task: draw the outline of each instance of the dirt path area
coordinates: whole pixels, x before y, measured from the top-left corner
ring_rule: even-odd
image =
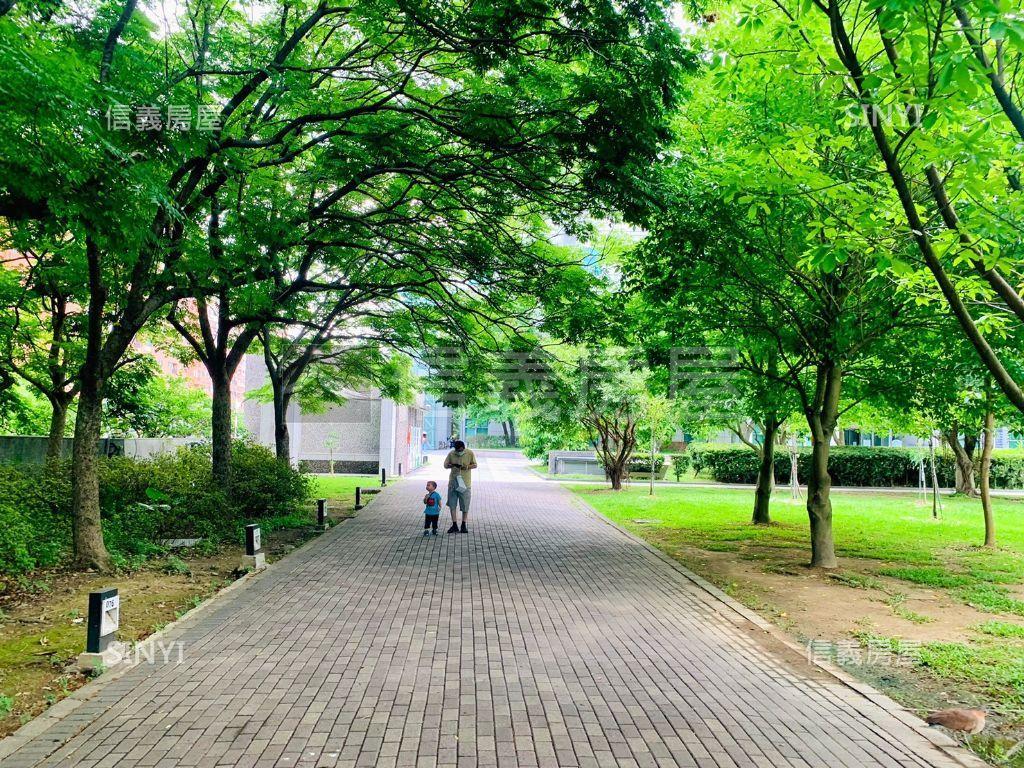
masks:
[[[671,529],[637,526],[637,532],[687,567],[706,578],[792,635],[813,654],[826,654],[828,659],[920,714],[945,706],[974,706],[989,710],[989,725],[984,736],[972,737],[972,748],[997,765],[1024,766],[1024,750],[1018,749],[1008,764],[1001,758],[1024,738],[1021,710],[1007,707],[1004,696],[995,697],[988,686],[964,679],[953,680],[913,661],[917,647],[978,642],[978,627],[998,618],[953,598],[947,590],[916,585],[880,573],[899,564],[863,558],[841,558],[840,571],[831,574],[806,568],[804,552],[785,547],[743,547],[738,551],[714,551],[678,542]],[[896,652],[888,645],[881,654],[864,645],[867,638],[902,638]],[[1017,686],[1024,686],[1024,668],[1017,671]],[[999,616],[999,621],[1016,626],[1014,617]],[[1009,590],[1019,596],[1019,585]],[[1024,619],[1018,623],[1024,633]]]

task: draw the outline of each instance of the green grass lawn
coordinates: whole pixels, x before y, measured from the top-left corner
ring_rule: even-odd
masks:
[[[983,522],[979,500],[945,497],[939,521],[932,518],[930,503],[920,503],[913,494],[833,493],[835,541],[838,555],[906,563],[906,580],[928,584],[930,574],[939,580],[958,574],[953,582],[934,585],[962,587],[981,581],[1008,583],[1024,582],[1024,502],[1013,499],[993,499],[999,549],[990,552],[974,546],[983,541]],[[632,524],[633,519],[658,519],[659,527],[672,529],[686,543],[718,551],[738,550],[743,543],[808,550],[809,544],[807,514],[802,501],[790,501],[788,489],[778,489],[770,513],[777,524],[767,528],[749,525],[753,502],[752,491],[657,486],[653,498],[644,487],[633,487],[617,493],[607,490],[607,486],[570,486],[573,490],[612,520],[639,532],[652,526]]]
[[[1002,721],[999,740],[1024,738],[1024,594],[1018,585],[1024,583],[1024,501],[993,499],[999,548],[990,551],[978,546],[984,540],[980,500],[944,497],[940,519],[932,519],[930,504],[910,494],[834,493],[833,497],[836,550],[845,567],[830,578],[841,588],[869,589],[897,615],[915,623],[932,621],[904,608],[905,593],[920,587],[944,592],[952,600],[992,615],[991,620],[972,627],[965,642],[926,642],[917,649],[917,669],[924,678],[940,681],[939,685],[991,708]],[[797,566],[809,560],[808,520],[803,501],[791,501],[788,488],[779,488],[771,510],[775,524],[770,527],[751,526],[752,491],[658,486],[653,497],[641,486],[615,493],[598,485],[568,485],[601,513],[699,571],[701,557],[687,563],[685,546],[713,552],[735,553],[737,558],[764,561],[764,572],[787,573],[777,569],[780,559]],[[976,746],[981,753],[995,754],[1006,745],[990,741]],[[900,638],[878,638],[865,633],[857,638],[864,642],[901,642]],[[746,597],[753,608],[759,608],[754,597]]]
[[[377,488],[380,484],[379,475],[323,475],[325,476],[313,476],[315,496],[319,498],[327,498],[335,503],[330,506],[335,509],[340,508],[347,512],[354,510],[354,498],[356,486]]]

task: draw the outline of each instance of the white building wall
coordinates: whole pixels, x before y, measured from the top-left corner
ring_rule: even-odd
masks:
[[[400,463],[404,474],[420,464],[420,437],[422,432],[424,408],[422,394],[412,406],[396,404],[393,400],[381,398],[378,390],[350,392],[346,403],[328,409],[322,413],[302,413],[298,403],[292,402],[287,416],[293,465],[306,465],[311,471],[329,471],[332,459],[337,472],[375,473],[383,466],[391,476],[397,474]],[[245,429],[254,440],[269,447],[274,447],[273,404],[261,402],[250,397],[244,402],[243,413]],[[246,373],[246,392],[250,393],[264,386],[267,374],[263,359],[254,355],[249,357]]]

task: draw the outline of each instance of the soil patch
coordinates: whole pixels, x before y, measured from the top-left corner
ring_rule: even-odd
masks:
[[[635,526],[634,530],[674,558],[783,629],[812,654],[826,653],[825,659],[846,669],[850,674],[881,690],[917,715],[952,706],[975,706],[989,710],[989,724],[984,733],[970,739],[970,748],[995,764],[1007,765],[1001,757],[1024,737],[1023,714],[995,704],[984,688],[969,681],[945,679],[914,663],[901,661],[898,653],[865,649],[861,639],[868,636],[901,638],[909,648],[930,643],[977,643],[977,626],[996,619],[1013,622],[1013,618],[985,613],[954,599],[948,590],[932,588],[883,575],[880,571],[906,564],[869,559],[840,558],[840,570],[834,573],[807,568],[805,550],[781,546],[739,544],[724,551],[708,550],[680,541],[671,528]],[[1010,766],[1024,765],[1019,751]],[[1010,590],[1018,596],[1024,589],[1014,584]],[[801,672],[807,672],[806,657]]]

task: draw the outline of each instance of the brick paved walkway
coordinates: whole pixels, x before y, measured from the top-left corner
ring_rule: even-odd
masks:
[[[738,766],[953,766],[955,762],[893,716],[796,657],[642,545],[595,517],[566,489],[534,480],[515,460],[485,460],[474,482],[476,513],[469,536],[419,537],[421,483],[437,470],[426,470],[385,491],[369,508],[210,607],[172,634],[184,643],[183,663],[142,665],[104,686],[65,719],[2,761],[4,768],[36,765],[99,768],[109,766]]]

